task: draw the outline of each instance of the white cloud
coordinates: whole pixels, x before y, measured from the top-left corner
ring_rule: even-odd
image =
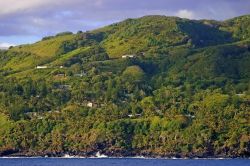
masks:
[[[4,1],[6,0],[1,0],[0,3],[1,8],[0,12],[0,16],[1,15],[9,14],[14,12],[27,10],[33,8],[33,7],[37,7],[44,4],[48,2],[48,0],[12,0]]]
[[[0,16],[2,16],[15,13],[19,13],[32,12],[37,11],[35,10],[41,11],[45,10],[49,8],[52,9],[55,7],[59,6],[63,6],[67,7],[68,5],[77,3],[81,2],[82,3],[89,0],[73,0],[73,2],[72,2],[68,0],[10,0],[6,1],[4,0],[0,0],[0,6],[1,8],[0,12]]]
[[[176,16],[183,18],[194,19],[196,18],[194,12],[189,10],[183,9],[181,10],[179,10],[176,14]]]
[[[66,9],[68,7],[76,7],[80,6],[85,7],[81,5],[90,6],[88,5],[96,6],[100,6],[103,4],[104,0],[6,0],[0,0],[0,5],[1,9],[0,12],[0,16],[8,15],[9,14],[18,13],[33,12],[37,10],[40,11],[46,11],[46,9],[50,9],[53,11],[54,8],[55,10],[54,12],[58,12],[56,11],[57,8],[55,7],[62,7]]]
[[[9,48],[11,46],[16,46],[14,44],[6,43],[1,43],[0,41],[0,48]]]
[[[250,9],[250,1],[242,0],[234,1],[236,0],[209,0],[211,1],[203,0],[157,0],[153,1],[145,0],[67,0],[0,0],[0,40],[1,42],[18,43],[18,44],[23,42],[23,36],[32,36],[37,39],[43,36],[52,35],[59,32],[66,31],[90,30],[115,22],[123,20],[127,18],[134,18],[146,15],[157,15],[178,16],[183,18],[196,19],[223,19],[235,16],[249,13]],[[12,36],[16,37],[18,41],[14,40],[9,40],[6,38],[11,38]],[[30,42],[29,38],[25,39]],[[3,38],[6,40],[1,40],[1,37]]]

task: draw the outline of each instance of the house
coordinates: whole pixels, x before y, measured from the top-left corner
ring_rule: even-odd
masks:
[[[85,75],[81,74],[76,74],[73,76],[78,77],[83,77]]]
[[[138,117],[142,116],[142,114],[135,114],[136,117]]]
[[[42,116],[38,116],[38,119],[41,120],[44,118]]]
[[[136,114],[132,115],[134,114],[129,114],[128,116],[129,118],[133,118],[133,117],[137,118],[143,116],[140,114]]]
[[[237,96],[242,97],[246,94],[236,94]]]
[[[73,75],[76,77],[82,77],[87,75],[83,70],[81,73],[75,74]]]
[[[186,117],[193,118],[195,118],[195,116],[190,114],[187,114]]]
[[[134,58],[136,56],[134,55],[123,55],[122,57],[123,59],[128,58]]]
[[[88,107],[92,108],[93,107],[93,103],[92,102],[88,102],[87,105]]]
[[[47,66],[36,66],[36,69],[47,69],[49,67]]]
[[[129,114],[128,117],[132,118],[134,116],[131,114]]]
[[[65,74],[61,73],[59,74],[55,75],[58,77],[65,77]]]

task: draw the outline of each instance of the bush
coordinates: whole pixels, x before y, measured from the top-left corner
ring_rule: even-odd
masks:
[[[68,31],[67,32],[63,32],[56,34],[57,38],[59,36],[72,35],[73,33]]]

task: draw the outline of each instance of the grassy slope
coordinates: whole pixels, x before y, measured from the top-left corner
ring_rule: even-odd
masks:
[[[120,57],[125,54],[132,54],[145,51],[152,49],[156,49],[156,48],[161,46],[161,44],[168,46],[174,45],[182,42],[185,38],[185,34],[184,34],[178,30],[177,22],[177,18],[166,17],[162,16],[148,16],[138,19],[130,19],[125,21],[118,24],[115,24],[106,29],[112,28],[116,31],[112,32],[108,37],[103,43],[104,46],[111,57]]]
[[[13,48],[9,51],[11,55],[11,53],[17,53],[18,55],[14,57],[5,65],[4,69],[10,68],[14,70],[15,71],[20,71],[30,69],[36,67],[34,66],[45,64],[55,59],[56,57],[55,58],[56,53],[61,45],[64,41],[72,40],[74,37],[74,35],[65,35],[67,36],[63,36],[55,37],[51,39],[38,42],[33,44],[27,45],[18,46]]]
[[[68,40],[72,40],[74,37],[74,35],[63,35],[65,36],[61,36],[55,37],[51,39],[40,41],[34,44],[19,46],[20,47],[16,47],[11,51],[25,52],[29,52],[38,56],[39,57],[44,57],[49,58],[54,56],[62,43],[63,42]]]
[[[249,16],[240,17],[222,22],[204,20],[200,21],[195,21],[173,17],[157,16],[146,16],[138,19],[129,19],[119,23],[95,30],[89,33],[96,34],[104,34],[105,37],[100,41],[100,44],[106,51],[111,58],[118,58],[125,54],[137,54],[141,52],[145,52],[149,54],[153,52],[154,53],[161,50],[161,54],[167,54],[173,50],[178,50],[178,48],[191,48],[196,47],[198,48],[211,49],[207,46],[216,45],[227,45],[233,42],[250,38],[248,27],[249,23]],[[17,54],[10,59],[2,69],[11,69],[15,72],[21,72],[14,75],[15,76],[24,76],[24,73],[30,74],[36,65],[48,64],[52,65],[61,65],[68,60],[80,53],[86,51],[87,47],[82,47],[60,56],[56,56],[56,54],[63,42],[74,40],[77,35],[65,35],[42,41],[33,44],[20,46],[12,48],[9,52],[9,54]],[[232,38],[230,37],[229,33],[232,33]],[[213,56],[212,58],[217,58]]]

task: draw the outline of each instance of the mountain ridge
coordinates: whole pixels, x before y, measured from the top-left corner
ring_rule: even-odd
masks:
[[[164,19],[159,21],[165,21],[166,23],[171,22],[176,22],[174,26],[170,27],[163,26],[170,31],[175,31],[181,28],[180,27],[179,23],[180,24],[186,21],[190,24],[192,24],[191,26],[189,25],[183,25],[184,28],[182,29],[178,32],[172,34],[173,38],[168,40],[171,41],[175,40],[173,37],[177,37],[177,41],[173,42],[168,43],[171,47],[171,43],[173,44],[182,45],[189,44],[189,43],[186,42],[194,42],[190,45],[200,44],[201,46],[207,40],[204,40],[200,41],[199,38],[205,38],[201,36],[194,36],[194,32],[191,32],[188,28],[188,26],[192,27],[193,29],[192,25],[197,26],[203,26],[204,32],[201,32],[201,35],[208,33],[213,30],[213,25],[207,25],[203,23],[205,21],[200,21],[184,19],[179,18],[175,17],[157,16],[145,16],[138,19],[128,19],[122,22],[113,24],[109,26],[104,27],[104,33],[102,28],[85,33],[86,37],[91,37],[91,35],[99,35],[98,37],[102,38],[102,37],[105,33],[109,33],[109,30],[105,30],[106,29],[109,29],[116,26],[117,25],[121,28],[123,24],[125,24],[130,21],[135,22],[139,22],[140,25],[140,20],[147,19],[145,20],[150,19],[147,21],[151,22],[152,20],[158,20],[153,18],[157,18]],[[140,35],[136,40],[132,40],[130,39],[128,44],[123,45],[125,46],[120,46],[125,42],[127,43],[125,39],[121,40],[122,41],[117,41],[111,38],[119,39],[120,38],[117,33],[121,33],[117,31],[115,35],[111,33],[111,37],[109,37],[108,41],[102,41],[103,44],[108,53],[112,56],[122,56],[120,55],[115,55],[113,54],[118,54],[120,53],[116,53],[116,49],[121,53],[122,51],[122,54],[126,54],[131,53],[131,49],[133,52],[143,51],[143,48],[133,51],[133,48],[134,49],[132,45],[136,44],[136,43],[140,45],[151,45],[158,44],[157,42],[163,41],[165,46],[167,41],[167,40],[163,38],[159,37],[152,37],[146,40],[147,39],[140,38]],[[75,35],[66,33],[65,39],[67,35],[68,36],[69,40],[71,40],[76,37]],[[125,30],[129,32],[126,33],[135,33],[135,29],[139,29],[134,27],[130,30]],[[23,45],[21,46],[15,47],[14,50],[18,50],[16,48],[33,46],[31,45]],[[191,36],[184,31],[185,27],[192,35]],[[168,33],[172,33],[170,32],[164,31],[163,33],[167,33],[166,35],[164,34],[163,37],[168,36],[169,36]],[[237,17],[231,20],[248,17],[249,16],[244,16],[240,17]],[[208,35],[213,37],[215,33],[216,36],[216,32],[210,32],[213,33]],[[42,41],[36,43],[42,43],[48,41],[46,40]],[[64,41],[59,42],[58,44],[63,44]],[[54,48],[54,51],[56,51],[60,48]],[[61,36],[59,36],[55,38],[64,38]],[[149,30],[149,33],[159,33],[157,32],[150,32]],[[116,43],[121,44],[119,45],[113,45]],[[117,48],[112,50],[112,47],[116,47]],[[210,39],[208,37],[207,42],[209,42]],[[99,34],[95,34],[95,32],[99,32]],[[233,40],[231,39],[227,39],[228,41]],[[136,35],[132,34],[132,37]],[[48,39],[52,40],[52,37]],[[31,48],[27,48],[31,50],[33,49]],[[18,49],[21,51],[24,49]],[[157,22],[155,25],[158,26]],[[208,29],[204,29],[204,28],[208,28]],[[221,37],[224,38],[224,36]],[[151,28],[152,29],[155,27]],[[216,30],[218,29],[217,27]],[[157,35],[152,35],[155,36]],[[111,43],[113,42],[114,44]],[[219,43],[214,43],[217,44]]]

